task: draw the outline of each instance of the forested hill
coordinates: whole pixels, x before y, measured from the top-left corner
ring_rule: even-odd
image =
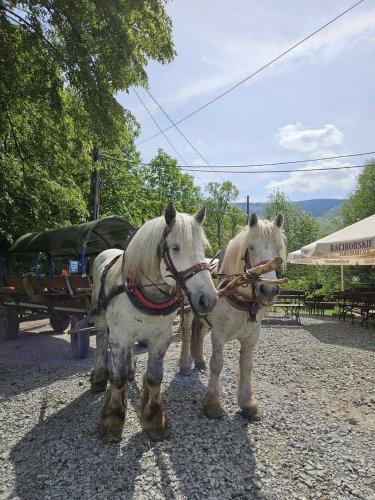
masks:
[[[345,200],[339,199],[312,199],[310,200],[305,200],[301,201],[293,202],[293,204],[298,205],[301,210],[316,217],[324,217],[328,211],[330,216],[337,215],[339,208]],[[254,211],[263,216],[265,212],[266,207],[266,203],[250,203],[250,212]],[[246,203],[235,203],[242,211],[246,213]]]

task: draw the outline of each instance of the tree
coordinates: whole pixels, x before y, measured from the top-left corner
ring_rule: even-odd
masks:
[[[308,244],[323,236],[319,222],[312,216],[302,211],[296,204],[292,203],[282,191],[275,189],[268,196],[266,211],[266,217],[270,219],[274,218],[280,211],[284,216],[284,230],[287,237],[287,245],[288,251],[292,251],[297,250],[303,246]]]
[[[226,240],[225,233],[225,222],[228,221],[228,212],[229,204],[238,198],[239,193],[237,188],[230,181],[225,181],[221,184],[213,182],[209,183],[206,190],[208,194],[206,199],[207,211],[206,225],[208,237],[210,241],[212,248],[216,251],[220,248]],[[238,219],[238,212],[236,212],[236,222]]]
[[[371,160],[358,176],[356,186],[342,207],[342,213],[345,226],[346,225],[352,224],[369,216],[375,213],[375,160]]]
[[[0,98],[8,113],[12,116],[12,104],[21,94],[32,100],[51,94],[58,100],[58,93],[63,84],[71,86],[77,92],[90,120],[90,129],[102,146],[106,141],[114,143],[120,128],[128,126],[129,114],[122,109],[115,97],[119,91],[126,90],[132,85],[147,85],[145,68],[150,58],[162,63],[170,62],[175,57],[171,36],[172,24],[165,11],[163,0],[143,0],[103,2],[58,0],[29,0],[4,2],[0,0],[0,28],[2,36],[1,52],[2,82]]]
[[[181,172],[178,162],[160,148],[157,155],[151,161],[149,165],[142,167],[140,171],[143,187],[143,195],[140,201],[142,207],[143,219],[155,217],[162,214],[168,202],[173,201],[176,207],[179,211],[192,213],[198,209],[201,201],[201,196],[200,189],[194,183],[193,177],[189,174]]]
[[[71,2],[67,0],[25,0],[21,2],[0,0],[0,144],[0,244],[7,246],[23,232],[43,230],[83,221],[87,218],[87,206],[92,166],[90,152],[94,144],[125,159],[122,167],[111,163],[103,171],[102,206],[105,214],[118,210],[126,215],[125,204],[132,209],[130,196],[137,200],[135,189],[141,189],[140,176],[135,173],[134,163],[139,163],[139,157],[134,148],[133,139],[140,132],[135,118],[116,101],[116,94],[121,90],[127,90],[132,85],[147,85],[146,65],[150,58],[166,64],[174,57],[174,51],[171,36],[171,22],[165,12],[163,0],[141,0],[110,2]],[[123,201],[114,196],[120,191]],[[125,181],[130,193],[125,194]]]

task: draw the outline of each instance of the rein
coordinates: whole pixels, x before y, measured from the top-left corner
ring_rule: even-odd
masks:
[[[238,309],[249,313],[249,321],[256,321],[256,315],[260,307],[260,303],[256,293],[256,285],[258,282],[269,283],[269,282],[277,284],[284,282],[286,280],[264,280],[261,275],[274,270],[281,265],[283,259],[277,258],[270,260],[263,260],[252,266],[247,248],[243,259],[245,262],[243,273],[232,274],[222,273],[215,274],[217,277],[225,279],[219,285],[219,295],[224,296],[230,305]],[[242,293],[238,290],[239,286],[245,288],[251,285],[252,292],[252,296],[248,296]]]

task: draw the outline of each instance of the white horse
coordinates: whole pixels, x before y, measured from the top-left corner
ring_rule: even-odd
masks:
[[[95,259],[93,267],[93,302],[99,309],[94,323],[97,330],[97,351],[95,364],[91,377],[91,387],[94,392],[104,391],[109,377],[110,383],[110,393],[101,417],[101,434],[104,442],[120,442],[126,413],[126,395],[128,383],[134,379],[135,368],[132,349],[135,341],[145,341],[149,349],[147,370],[144,377],[141,401],[141,413],[144,428],[152,440],[161,440],[169,436],[168,423],[160,398],[160,388],[163,376],[163,358],[172,338],[172,324],[180,305],[179,296],[176,292],[176,283],[184,290],[196,315],[205,315],[213,309],[217,301],[217,293],[203,254],[208,243],[201,225],[205,214],[205,208],[200,209],[195,216],[177,212],[171,203],[166,208],[164,216],[148,221],[138,230],[125,251],[114,249],[104,251]],[[108,357],[108,345],[110,352],[110,361]]]
[[[208,418],[220,418],[221,414],[219,387],[219,378],[223,365],[223,350],[226,343],[233,339],[237,339],[241,345],[239,365],[240,365],[240,375],[238,391],[238,402],[243,414],[250,419],[258,415],[258,405],[251,388],[251,375],[253,364],[253,351],[260,333],[260,325],[268,306],[273,304],[279,291],[278,284],[262,284],[256,286],[238,287],[235,292],[226,297],[221,296],[216,307],[206,318],[211,325],[212,354],[210,362],[210,377],[203,403],[203,410]],[[245,227],[230,241],[225,249],[219,272],[229,274],[242,273],[244,269],[265,263],[277,256],[282,257],[285,263],[286,254],[285,239],[282,229],[283,217],[280,213],[273,221],[259,220],[254,212],[249,218],[249,224]],[[196,369],[205,369],[206,365],[203,353],[203,339],[209,328],[208,323],[191,316],[186,321],[182,337],[182,344],[180,360],[180,373],[189,374],[192,360],[194,360]],[[276,278],[274,271],[263,276],[269,278]]]

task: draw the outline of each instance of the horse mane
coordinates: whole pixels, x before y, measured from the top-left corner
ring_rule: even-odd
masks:
[[[138,281],[147,275],[150,279],[158,279],[160,276],[160,259],[158,254],[158,250],[166,224],[164,215],[146,222],[140,227],[126,249],[123,269],[125,277],[131,277]],[[209,243],[205,235],[201,224],[196,221],[194,216],[184,213],[177,213],[172,229],[178,240],[182,249],[188,247],[192,248],[201,246],[204,249],[209,247]]]
[[[246,251],[251,243],[261,240],[273,243],[275,247],[279,249],[279,255],[283,260],[285,266],[287,251],[286,253],[285,235],[282,229],[281,229],[272,221],[263,219],[259,219],[256,225],[252,227],[248,225],[242,228],[236,236],[230,240],[226,248],[220,272],[233,273],[243,272],[245,264],[244,259]]]

